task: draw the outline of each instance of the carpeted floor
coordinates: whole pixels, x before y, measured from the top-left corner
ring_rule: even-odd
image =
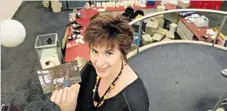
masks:
[[[2,56],[1,71],[1,104],[6,103],[13,102],[17,105],[21,107],[24,111],[54,111],[59,110],[57,106],[52,103],[49,99],[51,95],[43,95],[40,84],[36,75],[36,70],[41,68],[35,52],[34,47],[35,40],[37,35],[41,34],[54,33],[58,33],[60,41],[62,38],[66,28],[65,26],[68,21],[68,13],[72,11],[64,11],[56,14],[47,9],[43,8],[42,2],[23,2],[19,9],[13,18],[21,22],[25,26],[27,34],[25,40],[21,46],[13,48],[9,48],[1,47]],[[222,7],[226,7],[227,3],[225,2]],[[222,10],[227,10],[227,8],[222,8]],[[216,20],[221,18],[216,17],[215,21]],[[227,29],[225,25],[225,30]]]
[[[187,43],[171,43],[173,44],[158,45],[148,48],[144,51],[133,57],[129,59],[129,63],[132,68],[139,74],[144,83],[149,95],[150,101],[150,111],[207,111],[212,108],[221,96],[222,94],[226,92],[227,86],[227,78],[223,77],[220,73],[222,69],[226,68],[227,64],[227,50],[223,50],[209,46]]]
[[[40,84],[36,75],[36,70],[41,68],[39,61],[37,58],[36,53],[34,49],[34,45],[37,35],[41,34],[54,33],[58,33],[58,38],[62,39],[66,28],[65,26],[68,21],[68,15],[69,11],[60,12],[59,14],[53,13],[47,9],[43,8],[42,2],[23,2],[23,3],[13,18],[21,22],[25,26],[26,32],[26,38],[22,45],[18,47],[12,48],[7,48],[3,47],[1,48],[2,52],[2,71],[1,69],[2,88],[1,103],[7,103],[11,101],[18,105],[25,111],[52,111],[50,110],[56,111],[57,107],[49,101],[50,95],[43,95]]]

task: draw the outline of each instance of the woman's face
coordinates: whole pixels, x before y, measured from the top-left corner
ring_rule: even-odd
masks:
[[[122,60],[122,54],[119,49],[115,47],[115,48],[111,50],[112,49],[108,49],[105,47],[91,47],[90,50],[90,57],[91,61],[93,64],[95,68],[97,75],[103,78],[103,77],[107,77],[111,75],[112,74],[117,72],[117,68],[118,70],[120,66],[121,68]]]

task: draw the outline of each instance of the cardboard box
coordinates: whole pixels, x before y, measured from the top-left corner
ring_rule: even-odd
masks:
[[[159,5],[158,7],[157,5],[157,10],[155,11],[165,11],[165,6],[161,5]]]
[[[166,35],[166,38],[173,39],[175,38],[174,32],[168,31]]]
[[[169,31],[176,32],[176,29],[178,25],[174,23],[171,23],[170,26]]]
[[[147,23],[147,27],[157,29],[158,27],[158,23],[155,21],[150,21],[148,22]]]
[[[168,30],[161,28],[160,27],[157,31],[157,33],[158,33],[164,36],[167,34]]]
[[[153,41],[152,37],[148,34],[144,34],[143,36],[142,34],[142,41],[143,45],[146,45],[152,43]]]
[[[164,25],[164,16],[162,15],[157,15],[159,16],[151,17],[151,21],[156,22],[157,22],[159,27],[163,27]]]
[[[151,36],[155,35],[153,34],[156,33],[156,31],[157,31],[159,26],[158,22],[149,21],[146,25],[146,31],[145,29],[146,34],[150,34]]]
[[[154,41],[160,41],[165,37],[161,34],[155,33],[153,37],[152,37]]]
[[[188,8],[190,5],[190,1],[188,0],[179,0],[178,3],[178,7],[184,8]]]

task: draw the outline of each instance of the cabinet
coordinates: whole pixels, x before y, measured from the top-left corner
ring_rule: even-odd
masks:
[[[182,38],[180,39],[187,40],[192,40],[194,36],[193,32],[191,32],[185,24],[180,20],[178,21],[177,34]]]

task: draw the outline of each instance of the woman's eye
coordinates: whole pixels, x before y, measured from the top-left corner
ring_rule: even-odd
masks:
[[[105,55],[108,56],[114,54],[111,52],[106,52]]]
[[[98,51],[92,50],[92,53],[96,54],[97,52]]]

